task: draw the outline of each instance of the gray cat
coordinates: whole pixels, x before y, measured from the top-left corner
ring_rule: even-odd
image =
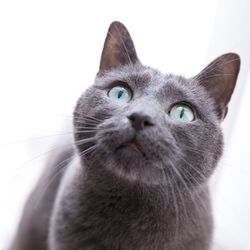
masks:
[[[74,143],[52,155],[43,175],[27,201],[15,240],[10,250],[207,250],[211,248],[213,225],[208,187],[208,182],[221,156],[223,149],[223,138],[220,125],[227,113],[227,106],[235,86],[240,64],[239,56],[233,53],[223,55],[215,60],[196,76],[190,79],[170,74],[163,74],[157,70],[142,65],[137,56],[133,42],[126,28],[120,22],[113,22],[109,28],[101,58],[100,67],[94,84],[78,100],[74,113]]]

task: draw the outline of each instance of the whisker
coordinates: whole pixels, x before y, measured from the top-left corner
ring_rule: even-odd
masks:
[[[173,185],[172,187],[172,183],[170,180],[169,184],[170,188],[170,191],[172,195],[174,207],[175,215],[175,220],[176,224],[175,231],[175,235],[174,237],[176,242],[178,241],[179,229],[180,226],[179,215],[180,217],[179,212],[180,214],[179,208],[176,197],[175,191]],[[175,182],[175,179],[173,175],[170,176],[172,176],[171,180]],[[163,167],[163,171],[166,175],[164,168]]]
[[[69,163],[76,155],[74,154],[62,161],[54,167],[55,172],[50,176],[48,181],[47,183],[41,191],[39,197],[35,203],[34,207],[36,208],[44,196],[46,192],[49,187],[55,180],[63,170],[65,170],[68,166],[67,162]],[[79,154],[79,157],[81,157],[88,154],[89,153],[95,150],[98,147],[95,145],[85,150]]]
[[[202,219],[201,216],[202,218],[202,213],[200,209],[197,204],[198,204],[196,200],[194,198],[195,193],[199,196],[197,198],[199,199],[200,203],[200,205],[204,208],[202,209],[206,210],[206,207],[204,203],[200,198],[200,197],[197,192],[195,192],[196,191],[190,189],[187,185],[180,172],[177,168],[174,167],[173,163],[171,164],[173,168],[172,169],[176,172],[177,176],[178,177],[179,177],[185,188],[188,193],[191,200],[196,210],[197,214],[200,218],[201,219]],[[191,176],[195,179],[192,175]],[[200,186],[200,183],[199,184]]]
[[[170,161],[171,169],[180,180],[183,185],[183,186],[186,190],[186,192],[187,190],[189,194],[190,193],[190,189],[189,188],[186,184],[185,181],[182,176],[178,169],[175,167],[172,161]],[[180,200],[184,208],[184,213],[186,216],[187,219],[188,215],[184,199],[179,187],[178,186],[178,185],[174,177],[173,177],[175,184],[176,189],[180,196]]]
[[[30,138],[21,140],[14,141],[3,144],[0,144],[0,148],[3,147],[15,144],[24,143],[35,140],[39,140],[44,139],[51,137],[62,136],[66,136],[73,133],[74,132],[63,132],[65,133],[52,134],[43,136],[35,137]]]
[[[43,188],[41,187],[42,190],[40,190],[39,196],[35,199],[34,204],[34,208],[36,209],[41,201],[50,185],[52,184],[59,175],[68,165],[62,163],[67,163],[65,162],[69,161],[75,157],[74,153],[73,155],[72,155],[61,162],[55,166],[54,165],[55,171],[51,176],[52,176],[50,179],[48,175],[42,178],[49,178],[48,182],[47,183]]]
[[[79,116],[75,117],[72,119],[77,120],[77,119],[80,120],[85,121],[89,121],[97,123],[101,122],[104,120],[96,119],[84,116],[82,117],[77,117]]]
[[[75,133],[85,133],[96,132],[99,130],[95,129],[87,129],[84,127],[85,130],[78,130],[74,130]],[[79,128],[81,129],[81,127]]]
[[[48,154],[61,148],[66,148],[72,145],[74,147],[76,145],[82,145],[83,142],[93,142],[96,140],[92,138],[87,138],[89,139],[84,139],[78,141],[78,142],[63,144],[65,145],[56,146],[40,154],[39,154],[32,158],[22,164],[19,168],[23,168],[29,164],[30,163],[43,157],[48,156]]]
[[[80,117],[82,116],[78,116],[70,115],[72,116],[63,115],[59,115],[65,117],[68,119],[72,120],[87,121],[97,122],[96,123],[103,121],[94,117],[91,117],[91,118],[87,116],[86,118],[86,116]]]
[[[96,126],[102,122],[97,121],[99,122],[92,120],[91,120],[80,118],[76,118],[72,121],[75,123],[83,123],[85,125]]]
[[[206,180],[206,176],[199,171],[184,159],[184,158],[183,156],[182,158],[180,154],[180,158],[182,161],[186,163],[188,167],[192,168],[196,173],[197,174],[204,180],[205,178]],[[192,175],[193,179],[197,182],[197,184],[201,185],[200,184]],[[188,171],[188,168],[186,168],[185,171]]]
[[[82,118],[93,120],[102,122],[104,120],[96,117],[81,113],[82,112],[74,111],[75,114],[77,114],[81,115],[81,119]],[[105,118],[108,118],[111,117],[106,114],[100,114],[100,113],[98,114]]]
[[[172,170],[174,170],[176,174],[176,175],[183,184],[185,188],[185,189],[188,193],[190,199],[193,204],[195,210],[196,210],[198,218],[199,217],[201,221],[202,219],[202,211],[200,207],[197,205],[201,205],[203,208],[203,209],[207,210],[205,205],[198,193],[198,192],[191,191],[189,187],[188,187],[181,174],[176,167],[175,168],[173,164],[171,164],[172,166]],[[196,198],[198,199],[194,199],[194,195],[198,196]],[[205,230],[205,226],[201,226],[204,227],[201,229]]]

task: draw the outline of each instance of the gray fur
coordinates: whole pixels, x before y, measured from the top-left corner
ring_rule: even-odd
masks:
[[[220,126],[226,106],[217,106],[217,100],[206,87],[201,84],[202,78],[198,76],[190,79],[169,74],[164,74],[152,68],[142,65],[139,60],[125,63],[122,58],[123,64],[101,72],[97,76],[94,84],[78,100],[74,114],[75,146],[67,151],[73,161],[63,165],[65,171],[56,178],[55,185],[49,188],[37,208],[29,211],[30,205],[26,206],[23,219],[12,250],[32,250],[36,249],[59,250],[79,249],[88,250],[207,250],[211,248],[213,226],[208,187],[208,182],[221,156],[223,147],[223,138]],[[180,102],[189,103],[194,108],[196,120],[188,123],[175,121],[168,115],[172,105]],[[119,104],[111,100],[106,94],[116,81],[128,84],[133,93],[132,101],[124,104]],[[128,117],[134,113],[143,111],[153,121],[153,125],[140,130],[134,129]],[[145,156],[141,156],[133,150],[119,149],[122,144],[135,138]],[[32,233],[42,236],[32,245]],[[57,157],[57,163],[67,158],[63,152]],[[39,218],[40,213],[45,213],[45,228]],[[37,186],[43,186],[52,176],[47,176]],[[33,194],[39,195],[38,187]],[[22,232],[23,224],[26,231]],[[47,210],[44,204],[49,205]]]

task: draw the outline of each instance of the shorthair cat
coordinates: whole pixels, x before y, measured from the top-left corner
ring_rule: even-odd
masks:
[[[227,106],[235,86],[240,65],[239,56],[233,53],[223,55],[215,60],[196,76],[191,78],[162,73],[157,70],[143,65],[139,60],[132,40],[125,26],[118,22],[113,22],[108,31],[101,58],[100,67],[94,83],[78,100],[74,113],[74,140],[73,144],[60,150],[50,158],[44,173],[27,201],[15,240],[10,250],[207,250],[211,249],[213,226],[208,186],[208,182],[222,154],[223,148],[223,138],[220,125],[227,113]]]

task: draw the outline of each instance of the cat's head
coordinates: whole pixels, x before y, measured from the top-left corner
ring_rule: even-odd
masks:
[[[238,55],[231,53],[223,55],[215,60],[196,76],[191,78],[186,78],[178,75],[164,74],[155,69],[143,65],[139,60],[132,40],[126,28],[120,22],[113,22],[109,28],[102,53],[99,72],[96,77],[94,85],[87,90],[80,98],[77,104],[74,115],[75,141],[82,159],[90,169],[98,165],[99,171],[107,171],[119,177],[132,182],[136,181],[148,184],[166,184],[171,180],[182,185],[194,186],[206,182],[216,165],[222,153],[223,145],[223,139],[220,125],[227,112],[227,106],[233,92],[239,71],[240,61]]]

